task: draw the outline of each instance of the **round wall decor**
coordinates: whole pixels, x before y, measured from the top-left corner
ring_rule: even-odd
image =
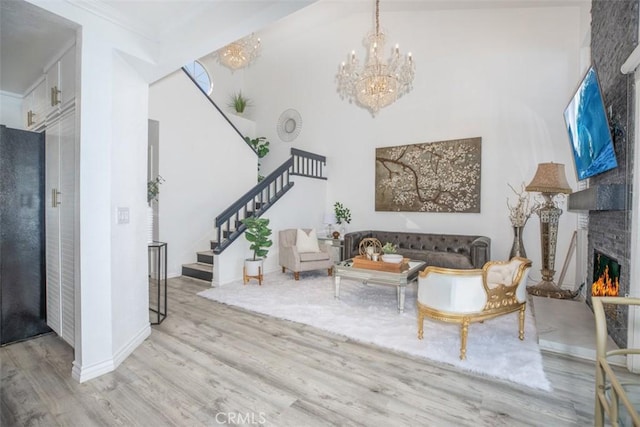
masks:
[[[280,116],[278,120],[277,127],[277,131],[280,139],[285,142],[291,142],[297,137],[301,130],[302,124],[300,113],[294,109],[286,109]]]

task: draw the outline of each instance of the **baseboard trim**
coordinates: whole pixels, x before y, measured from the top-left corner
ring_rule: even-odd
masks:
[[[115,367],[119,366],[137,347],[143,343],[145,339],[149,337],[151,333],[150,323],[146,323],[136,335],[126,344],[119,351],[115,353],[114,357]]]
[[[72,378],[81,383],[91,380],[105,374],[113,371],[150,335],[151,331],[150,325],[148,322],[136,335],[109,359],[87,366],[83,366],[76,361],[73,362],[72,373]]]

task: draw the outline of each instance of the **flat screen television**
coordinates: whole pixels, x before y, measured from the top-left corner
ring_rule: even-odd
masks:
[[[575,167],[578,180],[582,180],[612,169],[618,166],[616,158],[610,129],[598,77],[595,69],[592,65],[586,73],[573,97],[564,112],[564,116],[573,153]]]

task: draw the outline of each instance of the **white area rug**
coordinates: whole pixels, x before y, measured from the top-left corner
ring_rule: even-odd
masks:
[[[417,340],[416,286],[415,282],[406,289],[405,311],[402,315],[397,312],[396,288],[372,284],[366,285],[356,281],[343,279],[340,288],[340,300],[334,298],[333,279],[324,272],[302,273],[299,282],[294,281],[291,273],[277,273],[266,274],[261,287],[254,279],[244,286],[241,281],[202,291],[198,295],[219,302],[275,317],[309,325],[363,342],[368,343],[455,366],[460,369],[521,384],[529,387],[550,391],[551,387],[544,373],[534,320],[528,306],[525,324],[525,341],[519,341],[517,312],[480,323],[470,324],[467,345],[467,358],[464,362],[459,359],[460,341],[460,326],[456,324],[425,320],[424,341]]]

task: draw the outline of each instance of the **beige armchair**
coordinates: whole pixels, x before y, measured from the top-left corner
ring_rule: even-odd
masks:
[[[526,284],[532,261],[522,258],[516,257],[508,261],[489,261],[481,269],[463,270],[434,267],[428,267],[419,274],[417,303],[418,315],[418,339],[423,339],[424,318],[428,317],[436,320],[461,324],[461,338],[460,359],[466,359],[466,346],[469,323],[482,321],[519,310],[519,339],[524,340],[524,322],[527,296]]]
[[[295,280],[299,280],[299,272],[323,269],[327,269],[330,277],[333,273],[333,269],[334,261],[327,245],[318,245],[314,232],[310,240],[306,241],[306,244],[302,245],[298,248],[298,229],[287,229],[279,231],[279,263],[282,268],[283,273],[288,269],[293,271]],[[304,229],[305,234],[309,234],[312,230],[308,229]],[[315,245],[312,244],[315,238]]]

